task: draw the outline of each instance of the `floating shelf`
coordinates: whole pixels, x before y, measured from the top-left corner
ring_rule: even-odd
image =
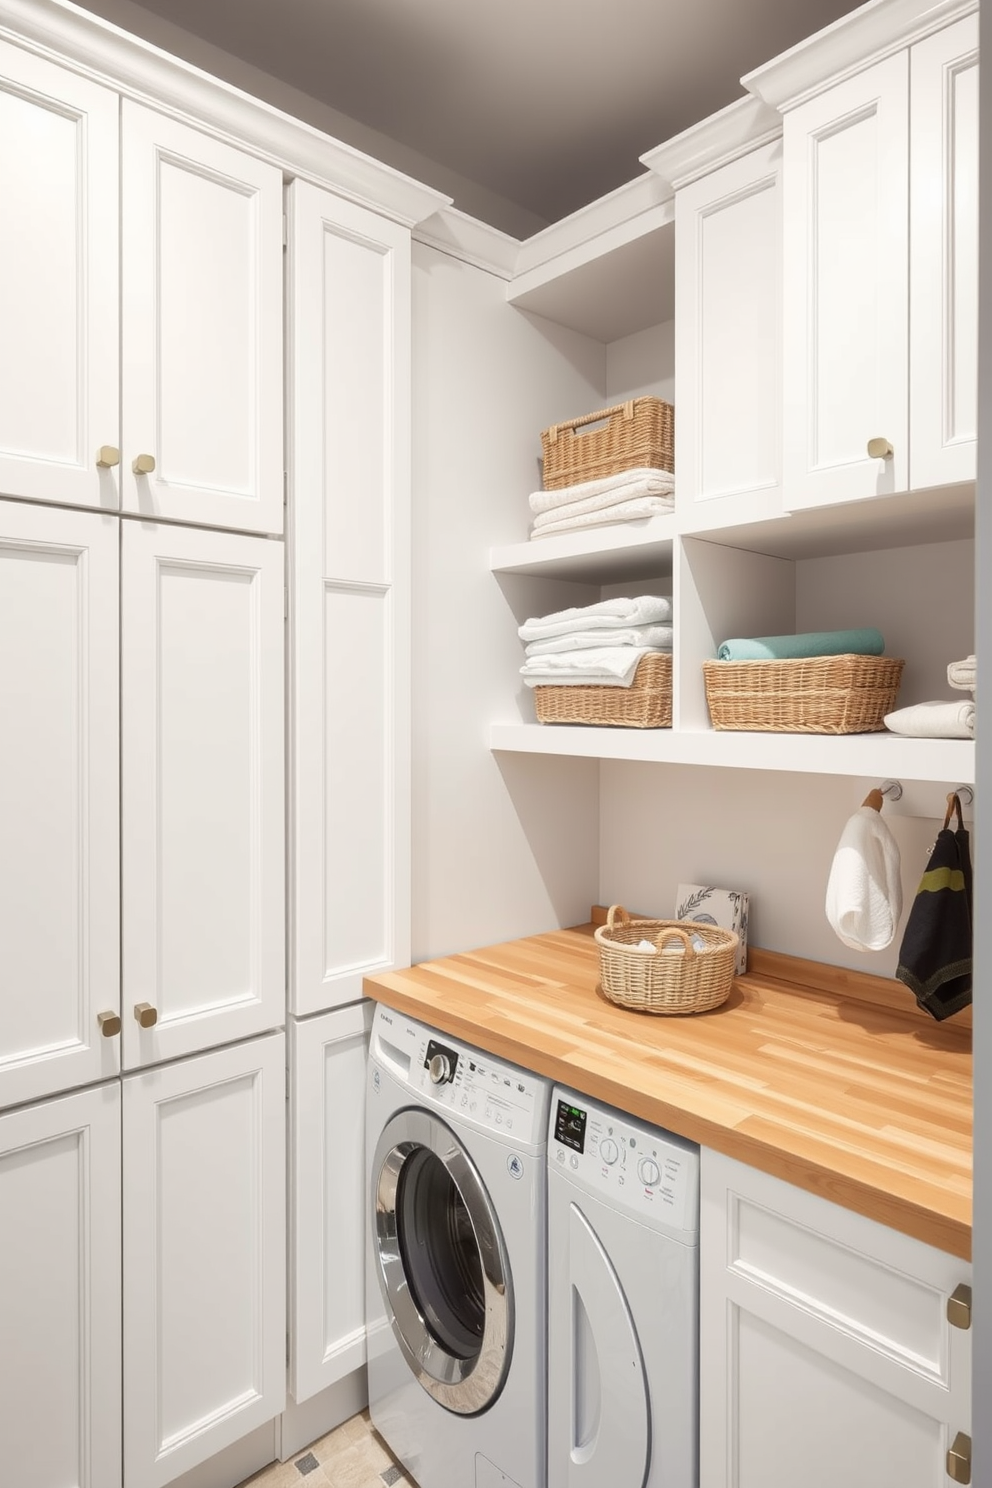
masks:
[[[593,582],[614,582],[671,575],[676,516],[666,513],[643,521],[568,533],[492,548],[489,557],[490,571]]]

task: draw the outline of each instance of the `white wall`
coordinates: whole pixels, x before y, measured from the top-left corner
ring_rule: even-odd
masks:
[[[498,581],[487,569],[490,546],[525,540],[529,530],[528,493],[539,486],[540,429],[603,404],[605,393],[605,351],[600,344],[506,305],[503,280],[415,243],[413,283],[414,350],[413,637],[413,956],[416,961],[585,920],[598,891],[598,765],[588,761],[493,755],[488,746],[488,723],[517,714],[522,647],[515,630],[522,619],[568,604],[575,587],[524,579]]]

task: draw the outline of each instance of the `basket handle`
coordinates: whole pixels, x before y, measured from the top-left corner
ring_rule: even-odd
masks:
[[[547,432],[548,442],[552,445],[556,444],[560,432],[571,432],[584,425],[604,420],[612,417],[617,414],[622,414],[625,420],[631,420],[634,416],[634,400],[628,400],[623,403],[600,411],[589,413],[580,417],[553,425]]]
[[[689,934],[680,928],[669,926],[660,931],[655,940],[655,946],[659,951],[663,950],[664,944],[673,938],[680,939],[683,943],[685,955],[690,958],[695,956],[696,952]]]
[[[631,922],[631,917],[624,907],[618,905],[614,905],[609,908],[607,916],[607,930],[612,932],[618,923],[621,929],[626,928]]]

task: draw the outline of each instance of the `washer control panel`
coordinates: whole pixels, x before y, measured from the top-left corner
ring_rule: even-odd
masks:
[[[548,1150],[549,1170],[557,1171],[581,1187],[648,1221],[690,1236],[699,1232],[699,1153],[696,1144],[636,1121],[613,1109],[589,1102],[585,1097],[559,1088],[552,1095]]]
[[[542,1146],[546,1142],[549,1099],[549,1081],[451,1039],[379,1004],[374,1018],[370,1054],[396,1081],[407,1086],[422,1104],[444,1111],[517,1145]]]

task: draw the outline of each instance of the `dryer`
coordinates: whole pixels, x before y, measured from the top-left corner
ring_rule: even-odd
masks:
[[[371,1422],[421,1488],[546,1488],[546,1158],[551,1083],[379,1005],[372,1024],[366,1103],[368,1380]]]
[[[699,1147],[557,1086],[552,1097],[548,1151],[549,1315],[548,1488],[698,1488],[698,1305]]]

